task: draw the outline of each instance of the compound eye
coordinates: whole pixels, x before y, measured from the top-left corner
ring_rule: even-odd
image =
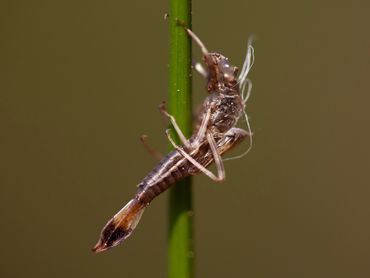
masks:
[[[231,81],[235,79],[236,74],[237,70],[235,67],[231,66],[227,59],[223,60],[218,64],[220,64],[220,68],[223,73],[224,79],[227,80]]]
[[[227,80],[232,80],[233,78],[233,76],[228,73],[224,73],[224,79]]]

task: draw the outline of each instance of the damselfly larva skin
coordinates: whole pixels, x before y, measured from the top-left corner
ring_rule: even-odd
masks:
[[[203,43],[190,29],[185,29],[188,33],[201,48],[203,55],[203,60],[206,65],[206,70],[205,68],[207,83],[207,90],[210,94],[208,98],[203,102],[202,111],[199,115],[197,126],[198,127],[202,118],[208,109],[211,109],[210,126],[209,128],[212,133],[221,133],[225,132],[236,125],[236,124],[245,111],[245,105],[249,96],[249,92],[244,99],[243,92],[247,84],[251,85],[250,81],[246,78],[254,62],[254,51],[250,41],[248,41],[247,55],[241,72],[238,77],[239,69],[231,64],[226,56],[216,52],[209,52]]]
[[[188,176],[202,172],[215,181],[219,182],[225,180],[225,172],[221,156],[240,143],[247,137],[251,137],[251,132],[235,127],[239,118],[243,115],[247,98],[243,98],[242,93],[247,82],[246,76],[252,65],[252,47],[248,46],[247,58],[239,77],[236,76],[238,69],[230,64],[227,58],[218,53],[209,53],[205,46],[191,30],[185,28],[188,33],[202,49],[203,55],[203,60],[206,64],[208,97],[204,101],[195,126],[193,135],[188,139],[183,135],[174,118],[162,106],[161,110],[171,121],[183,145],[177,146],[167,132],[168,137],[175,149],[162,159],[158,164],[141,182],[133,199],[124,207],[106,224],[101,233],[99,241],[92,250],[97,253],[115,246],[130,236],[140,219],[144,210],[153,199],[178,181]],[[218,173],[217,177],[205,167],[215,162]]]
[[[165,156],[158,164],[142,181],[138,186],[137,192],[134,198],[109,221],[103,229],[99,240],[93,249],[94,252],[101,252],[117,245],[122,241],[129,237],[136,226],[144,210],[154,198],[178,181],[190,175],[194,175],[200,172],[200,170],[183,157],[178,150],[174,150]],[[221,137],[217,139],[217,149],[221,155],[234,147],[244,140],[248,135],[247,131],[237,128],[233,128],[226,133]],[[213,162],[213,155],[206,141],[205,141],[197,148],[189,153],[193,158],[206,167]]]

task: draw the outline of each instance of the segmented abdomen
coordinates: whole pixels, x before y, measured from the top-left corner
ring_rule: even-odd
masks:
[[[150,203],[154,198],[167,189],[172,185],[185,177],[190,175],[188,170],[189,166],[184,164],[189,164],[188,162],[178,151],[174,150],[165,156],[159,163],[142,181],[138,186],[139,187],[136,196],[140,201],[146,204]]]

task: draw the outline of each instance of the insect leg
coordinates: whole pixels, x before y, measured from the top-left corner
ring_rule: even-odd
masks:
[[[208,126],[209,118],[210,120],[211,111],[212,110],[208,109],[205,116],[203,118],[199,129],[194,141],[195,144],[202,140],[203,140],[204,137]]]
[[[168,113],[165,107],[165,103],[163,101],[159,107],[160,111],[167,117],[170,119],[171,123],[176,131],[183,145],[187,146],[185,147],[190,147],[189,141],[187,140],[177,123],[174,117]]]
[[[225,171],[223,162],[221,157],[217,149],[217,145],[211,133],[207,133],[207,140],[211,149],[216,166],[218,174],[218,178],[220,182],[225,180]]]
[[[224,179],[224,177],[218,177],[214,175],[214,174],[199,163],[194,159],[174,142],[170,134],[170,130],[166,130],[166,133],[168,138],[170,142],[176,150],[180,152],[185,158],[202,172],[206,175],[213,180],[217,182],[222,182]]]
[[[207,78],[208,74],[207,70],[203,67],[201,63],[197,62],[196,62],[193,67],[194,67],[195,70],[201,75],[205,78]]]
[[[152,148],[146,141],[146,139],[149,137],[145,134],[140,137],[140,140],[144,147],[149,153],[151,155],[157,159],[160,160],[163,158],[163,155],[159,152]]]
[[[248,154],[251,149],[252,149],[253,145],[253,134],[251,130],[251,128],[248,117],[247,113],[245,111],[243,112],[244,114],[247,126],[247,131],[246,131],[249,136],[249,145],[246,151],[245,150],[242,154],[232,157],[223,159],[224,161],[238,159],[243,157]]]
[[[205,46],[204,44],[194,32],[185,26],[184,22],[177,20],[177,23],[181,25],[182,25],[189,35],[196,43],[200,47],[203,54],[204,55],[208,55],[209,51],[208,50]]]

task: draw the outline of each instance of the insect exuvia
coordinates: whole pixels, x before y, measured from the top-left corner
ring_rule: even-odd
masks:
[[[253,49],[249,40],[246,58],[239,76],[237,67],[231,65],[226,57],[218,53],[210,53],[198,37],[190,29],[184,28],[188,33],[201,48],[206,69],[197,64],[195,68],[207,79],[207,90],[209,94],[203,103],[192,136],[187,140],[176,122],[176,119],[167,112],[163,104],[159,108],[168,117],[182,142],[181,146],[176,145],[167,130],[166,132],[169,140],[175,149],[164,157],[158,164],[141,182],[134,197],[106,224],[101,233],[99,241],[92,250],[96,252],[101,252],[117,245],[130,236],[140,219],[145,209],[154,198],[184,177],[202,172],[215,181],[220,182],[225,179],[225,172],[222,158],[223,154],[243,141],[246,137],[250,138],[249,148],[243,155],[250,150],[252,143],[252,138],[249,123],[245,111],[245,106],[250,94],[251,83],[247,78],[248,73],[252,66],[254,57]],[[247,122],[248,131],[235,127],[243,112]],[[217,176],[205,167],[215,161],[217,172]],[[244,98],[244,90],[248,84],[248,90]]]

